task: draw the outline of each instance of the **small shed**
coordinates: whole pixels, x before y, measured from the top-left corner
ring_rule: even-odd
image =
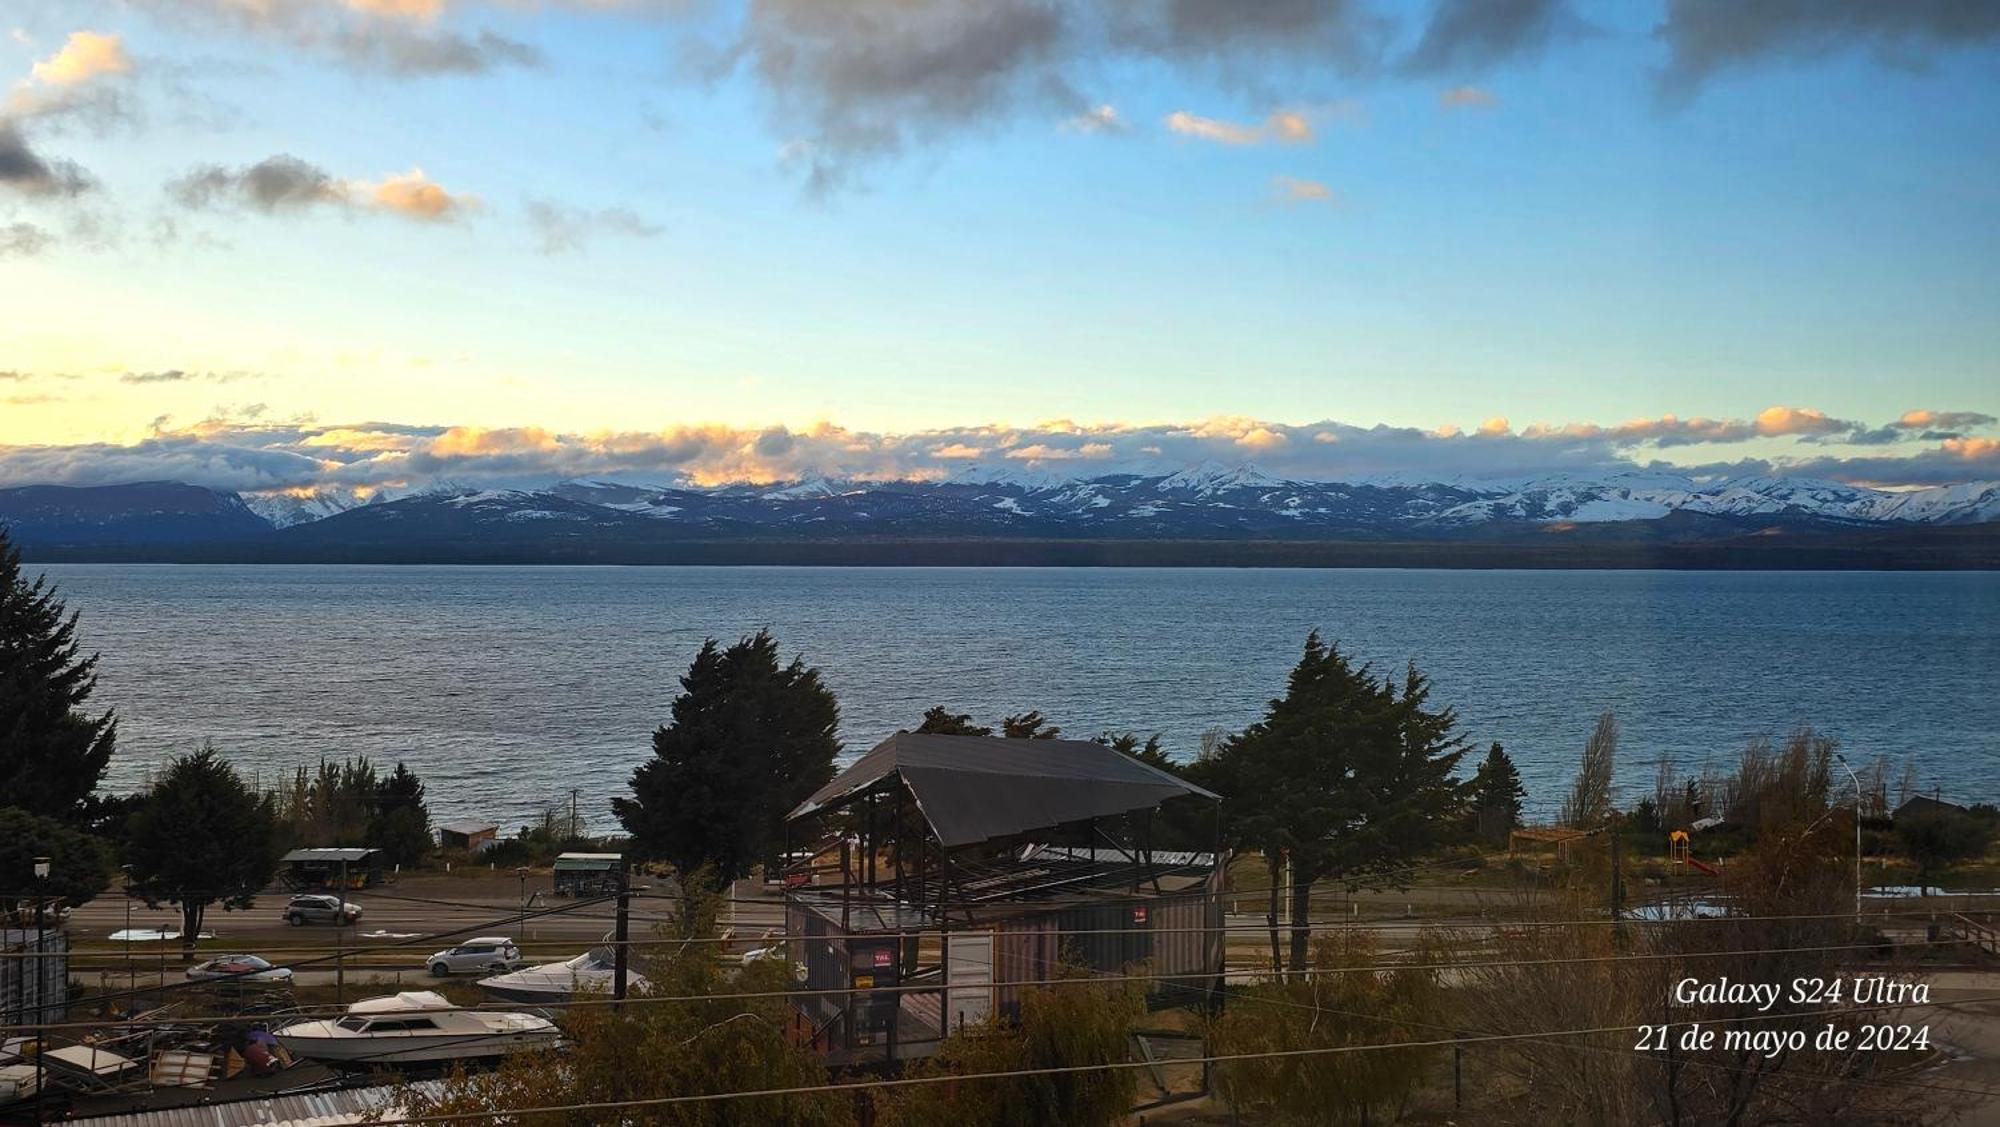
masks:
[[[616,890],[623,861],[622,854],[573,852],[560,854],[553,866],[553,890],[558,895],[573,896],[606,895]]]
[[[288,888],[306,890],[338,887],[344,878],[348,889],[369,887],[382,882],[384,877],[382,855],[379,850],[364,847],[297,848],[284,855],[282,879]]]
[[[498,843],[498,828],[496,824],[473,820],[445,822],[437,828],[441,848],[461,850],[471,854],[478,854]]]

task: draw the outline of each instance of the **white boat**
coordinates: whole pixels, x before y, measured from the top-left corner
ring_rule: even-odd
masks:
[[[551,1047],[560,1039],[556,1024],[533,1014],[462,1009],[433,991],[413,991],[359,1001],[349,1006],[346,1015],[337,1019],[315,1019],[291,1023],[273,1031],[278,1041],[292,1055],[338,1066],[434,1063],[494,1057]]]
[[[477,985],[497,998],[540,1005],[563,1005],[583,994],[610,998],[614,994],[615,958],[613,947],[600,946],[563,962],[543,964],[479,980]],[[651,988],[645,977],[627,968],[628,993],[643,993]]]

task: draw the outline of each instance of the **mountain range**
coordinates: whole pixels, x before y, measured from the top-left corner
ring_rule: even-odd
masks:
[[[1543,554],[1560,545],[1712,546],[1778,537],[1788,545],[1988,543],[2000,538],[2000,481],[1887,492],[1829,481],[1774,477],[1704,481],[1653,471],[1558,475],[1518,481],[1379,479],[1316,483],[1271,477],[1250,466],[1204,465],[1169,474],[1122,473],[1085,477],[974,471],[937,482],[824,480],[714,486],[569,480],[537,488],[495,489],[443,484],[392,497],[339,492],[238,494],[167,481],[87,487],[39,485],[0,489],[0,519],[27,551],[54,558],[423,559],[665,561],[688,558],[693,545],[763,545],[763,558],[790,558],[773,546],[877,545],[865,558],[881,559],[887,544],[1292,544],[1400,545],[1443,552],[1454,545],[1523,546]],[[824,550],[798,558],[833,558]]]

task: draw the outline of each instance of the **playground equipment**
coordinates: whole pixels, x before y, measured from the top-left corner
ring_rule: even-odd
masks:
[[[1693,857],[1691,850],[1691,836],[1687,830],[1672,830],[1669,836],[1670,854],[1670,862],[1687,865],[1710,876],[1720,876],[1720,870]]]

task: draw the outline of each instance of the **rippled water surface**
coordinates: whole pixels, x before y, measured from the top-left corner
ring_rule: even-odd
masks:
[[[300,763],[357,754],[411,763],[426,779],[437,816],[487,816],[514,825],[576,789],[601,824],[677,688],[676,679],[701,641],[771,626],[785,648],[820,666],[843,706],[842,738],[856,754],[941,701],[986,720],[1035,707],[1078,736],[1113,728],[1163,732],[1173,752],[1192,753],[1205,729],[1243,727],[1277,691],[1307,631],[1315,627],[1359,655],[1392,666],[1415,658],[1475,741],[1501,740],[1521,765],[1535,803],[1552,804],[1598,711],[1616,709],[1624,730],[1621,779],[1638,794],[1663,752],[1691,766],[1806,719],[1838,737],[1856,762],[1880,753],[1916,758],[1922,783],[1968,799],[2000,799],[2000,574],[977,569],[300,567],[49,565],[103,664],[98,698],[121,716],[114,786],[135,788],[159,761],[211,739],[268,785]]]

